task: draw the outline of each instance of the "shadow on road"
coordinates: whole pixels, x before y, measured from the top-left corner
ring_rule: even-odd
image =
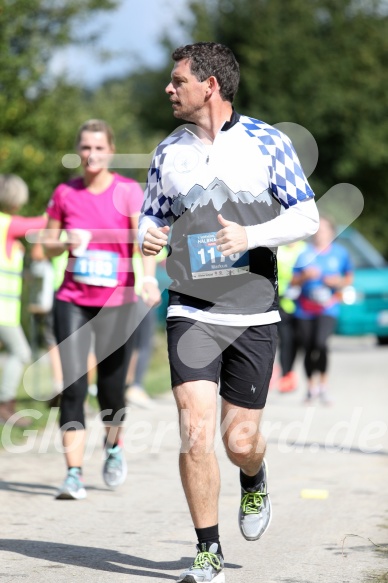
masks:
[[[32,495],[41,496],[46,496],[53,497],[57,491],[58,487],[43,485],[45,484],[39,483],[17,482],[0,480],[0,491],[7,491],[20,493],[24,493]],[[108,491],[108,488],[99,488],[91,486],[88,486],[88,491]]]
[[[189,566],[193,557],[183,557],[176,561],[154,561],[108,549],[64,544],[54,542],[13,539],[1,539],[0,544],[0,550],[16,553],[29,557],[59,563],[95,570],[119,573],[130,575],[176,580],[176,575],[168,575],[163,571],[183,570]],[[226,563],[226,568],[239,569],[241,565]],[[130,567],[137,567],[136,570]]]

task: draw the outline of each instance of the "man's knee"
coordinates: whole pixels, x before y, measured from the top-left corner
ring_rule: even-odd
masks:
[[[214,449],[215,425],[215,421],[213,418],[212,412],[209,411],[198,417],[197,416],[193,417],[188,410],[182,410],[180,413],[181,448],[181,453],[189,453],[192,458],[199,459]]]
[[[236,465],[241,467],[263,455],[265,447],[259,438],[251,439],[235,439],[231,438],[227,440],[224,439],[224,444],[228,458]]]

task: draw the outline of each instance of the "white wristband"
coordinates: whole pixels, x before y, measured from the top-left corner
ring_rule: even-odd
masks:
[[[159,286],[158,281],[155,277],[151,276],[144,276],[142,282],[143,280],[143,284],[146,283],[151,283],[158,287]]]

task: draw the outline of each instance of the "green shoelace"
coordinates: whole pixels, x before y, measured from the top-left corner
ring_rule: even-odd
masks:
[[[219,558],[214,554],[207,551],[199,552],[196,557],[193,564],[192,569],[202,569],[208,565],[211,565],[214,569],[219,570],[221,569],[221,564]]]
[[[263,492],[247,492],[243,497],[241,501],[241,508],[245,514],[257,514],[260,508],[263,504],[263,498],[267,494]]]

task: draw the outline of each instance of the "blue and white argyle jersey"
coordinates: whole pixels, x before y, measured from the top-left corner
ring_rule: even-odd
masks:
[[[193,193],[206,191],[207,196],[211,196],[212,189],[221,185],[224,191],[230,192],[230,199],[245,200],[250,196],[259,201],[271,199],[286,209],[313,197],[314,194],[307,181],[296,153],[288,137],[275,128],[261,121],[237,114],[235,123],[228,124],[219,132],[211,145],[207,145],[198,137],[190,124],[183,126],[160,143],[155,152],[148,175],[144,204],[142,210],[143,214],[156,217],[170,223],[174,222],[181,213],[177,209],[184,211],[196,204],[193,200]],[[265,192],[269,192],[270,196],[262,198]]]
[[[284,208],[295,205],[298,201],[302,201],[314,197],[314,193],[308,183],[295,150],[288,136],[264,122],[244,116],[240,116],[240,121],[248,135],[257,140],[259,149],[265,158],[268,165],[269,174],[271,182],[270,187],[274,195]]]
[[[145,196],[142,211],[145,214],[154,216],[158,218],[165,218],[172,217],[171,207],[173,200],[173,192],[170,198],[163,188],[163,184],[162,171],[163,165],[169,145],[178,143],[185,137],[185,130],[183,129],[169,135],[167,138],[158,145],[153,156],[152,162],[148,172],[146,189],[145,190]]]

